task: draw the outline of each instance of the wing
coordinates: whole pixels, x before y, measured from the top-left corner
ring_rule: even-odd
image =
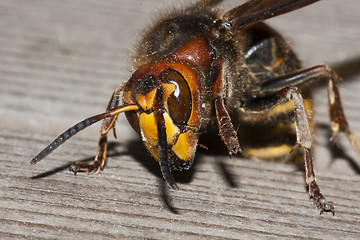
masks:
[[[224,20],[230,22],[232,25],[231,29],[234,31],[239,29],[244,28],[254,23],[286,13],[303,7],[318,1],[320,0],[251,0],[227,12],[224,16]]]

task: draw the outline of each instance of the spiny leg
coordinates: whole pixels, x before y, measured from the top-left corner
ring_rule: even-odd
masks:
[[[229,115],[224,105],[224,103],[221,97],[217,97],[214,101],[216,113],[217,121],[219,129],[219,132],[222,138],[222,139],[227,147],[230,157],[232,154],[236,154],[241,151],[236,132],[234,128]]]
[[[88,174],[91,174],[95,172],[98,173],[103,167],[104,166],[107,154],[107,134],[103,134],[105,135],[101,135],[99,141],[98,146],[97,155],[92,163],[89,164],[84,162],[78,162],[71,164],[70,169],[68,169],[76,175],[79,172],[88,172]]]
[[[311,149],[312,145],[312,141],[310,129],[307,119],[303,99],[300,93],[296,87],[290,87],[284,89],[279,92],[278,96],[280,97],[279,102],[288,101],[293,100],[294,104],[295,122],[297,145],[295,148],[299,148],[302,149],[305,165],[306,182],[309,188],[309,194],[313,199],[316,205],[320,210],[320,214],[326,211],[331,211],[334,216],[335,210],[332,202],[326,200],[321,191],[316,181],[316,178],[313,163],[312,153]]]
[[[342,105],[338,87],[337,83],[338,83],[340,79],[337,74],[333,71],[326,65],[321,65],[323,66],[319,66],[319,71],[325,74],[327,73],[329,77],[328,87],[329,109],[330,123],[332,134],[331,141],[334,142],[339,133],[344,133],[347,137],[353,149],[357,152],[358,156],[360,156],[360,142],[356,136],[351,130],[345,116]]]
[[[318,81],[322,79],[328,79],[328,89],[329,111],[330,121],[331,125],[332,135],[331,141],[334,141],[339,133],[344,133],[347,137],[351,145],[360,158],[360,142],[356,136],[351,130],[346,119],[343,109],[339,92],[338,85],[340,78],[327,64],[321,64],[323,65],[318,65],[305,69],[283,76],[273,79],[262,84],[260,87],[262,93],[273,93],[278,90],[280,90],[288,86],[298,86],[302,84],[314,81]]]
[[[313,81],[318,81],[322,79],[328,79],[328,85],[329,115],[330,117],[332,136],[331,141],[334,141],[339,133],[344,133],[347,137],[350,143],[360,157],[360,143],[358,139],[350,129],[344,113],[339,92],[338,85],[340,78],[327,64],[322,64],[305,69],[269,80],[263,83],[259,86],[260,92],[270,94],[280,90],[279,93],[285,91],[284,88],[294,86],[299,86],[302,84]],[[306,171],[306,177],[310,195],[321,210],[320,214],[324,211],[331,211],[334,215],[335,211],[331,202],[327,202],[323,196],[316,182],[313,166],[312,156],[310,147],[302,146],[304,152],[304,156]],[[309,139],[305,139],[307,134],[303,135],[298,134],[298,143],[308,142]],[[297,127],[297,134],[305,131],[299,131],[300,126]],[[301,108],[298,108],[297,112],[302,113]],[[302,115],[297,113],[296,113],[297,118]],[[295,101],[294,97],[294,103],[298,102],[299,103],[303,101]],[[291,94],[293,97],[299,94]]]
[[[106,160],[107,154],[107,134],[113,127],[114,131],[114,136],[116,137],[114,125],[118,115],[113,115],[115,116],[108,117],[104,119],[102,125],[100,133],[100,138],[99,140],[97,154],[93,162],[89,164],[88,163],[80,162],[73,163],[70,167],[70,171],[72,171],[75,175],[79,172],[88,172],[88,174],[92,174],[92,173],[96,172],[96,174],[103,168]],[[107,110],[113,109],[119,106],[120,98],[123,87],[123,85],[116,89],[111,98],[107,107]]]
[[[236,154],[241,151],[240,145],[238,139],[236,131],[235,131],[228,112],[225,106],[223,98],[223,91],[224,79],[223,68],[223,64],[225,64],[222,59],[218,59],[215,65],[215,71],[217,74],[216,79],[212,85],[212,93],[211,93],[216,113],[218,127],[219,129],[219,133],[228,150],[230,157],[232,154]]]

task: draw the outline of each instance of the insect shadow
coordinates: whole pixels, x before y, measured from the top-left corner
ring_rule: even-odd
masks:
[[[31,177],[31,179],[36,179],[45,178],[51,176],[60,172],[66,170],[70,169],[71,164],[76,161],[72,161],[72,162],[65,164],[59,167],[53,169],[36,175]],[[115,151],[116,147],[121,143],[111,142],[108,145],[108,156],[111,157],[126,155],[128,155],[128,152],[119,152]],[[91,162],[94,160],[94,156],[93,156],[78,160],[78,162]]]
[[[194,174],[207,156],[216,156],[223,157],[229,155],[225,146],[221,141],[218,135],[209,133],[202,136],[199,138],[200,145],[196,151],[200,154],[195,155],[194,162],[191,168],[185,171],[173,171],[173,175],[177,182],[185,184],[190,183],[194,176]],[[151,156],[145,151],[142,142],[140,141],[132,141],[127,144],[132,157],[141,164],[145,168],[159,179],[160,193],[161,199],[165,207],[174,214],[179,214],[179,210],[172,204],[171,192],[163,178],[157,162],[153,160]],[[223,161],[219,161],[215,157],[215,166],[218,172],[228,186],[232,188],[238,188],[239,186],[229,168]]]
[[[360,56],[358,56],[353,58],[334,65],[333,69],[347,82],[351,79],[352,80],[359,80],[353,77],[360,75]]]
[[[153,160],[149,153],[145,149],[142,142],[139,140],[134,140],[126,143],[125,147],[127,150],[123,151],[119,151],[119,146],[125,144],[116,141],[108,143],[108,158],[123,156],[129,156],[133,157],[135,161],[139,162],[144,168],[159,179],[159,196],[164,206],[170,211],[175,214],[179,214],[179,211],[173,206],[170,193],[169,193],[167,185],[163,179],[162,175],[157,162]],[[36,175],[31,177],[31,179],[39,179],[48,177],[56,174],[65,170],[68,170],[73,162],[92,162],[95,156],[91,156],[77,161],[73,161],[53,169]],[[178,182],[183,183],[187,183],[191,182],[197,165],[201,160],[195,157],[193,167],[186,171],[179,172],[175,171],[174,176]],[[118,161],[122,161],[119,158]]]
[[[131,141],[127,143],[128,150],[132,157],[144,167],[148,171],[159,179],[159,196],[162,202],[164,207],[168,209],[171,212],[175,214],[180,214],[179,210],[173,205],[172,200],[171,192],[169,191],[168,186],[164,180],[161,171],[160,171],[158,162],[154,161],[150,154],[145,151],[143,144],[140,140],[136,141]],[[190,169],[185,171],[173,171],[173,175],[177,182],[182,183],[189,183],[192,181],[193,177],[198,165],[201,160],[198,156],[195,156],[194,163]]]
[[[220,139],[219,135],[213,132],[211,132],[199,137],[199,141],[201,145],[199,145],[204,147],[198,147],[199,156],[202,157],[206,157],[206,155],[208,155],[215,156],[215,160],[214,164],[217,170],[224,181],[229,187],[233,188],[237,188],[240,186],[239,185],[231,171],[227,165],[227,164],[222,161],[221,162],[222,158],[218,159],[216,156],[223,157],[225,156],[229,156],[228,152],[226,147]],[[242,157],[240,155],[235,155],[234,158]]]
[[[157,162],[153,160],[151,156],[144,149],[143,143],[139,140],[126,143],[130,155],[153,175],[159,179],[159,184],[160,196],[164,206],[171,212],[175,214],[180,214],[179,210],[173,205],[172,201],[171,192],[163,178]],[[189,170],[181,171],[172,171],[173,175],[177,182],[187,184],[191,182],[198,168],[203,162],[204,158],[209,155],[214,156],[228,156],[227,150],[217,134],[206,134],[200,137],[200,146],[196,151],[200,154],[195,155],[194,161],[192,166]],[[239,186],[225,162],[215,160],[215,166],[224,181],[232,188],[236,188]]]
[[[330,151],[331,157],[332,162],[334,162],[336,158],[340,158],[348,162],[353,171],[360,175],[360,166],[358,162],[346,152],[339,141],[335,141],[335,142],[328,141],[328,148],[326,148]],[[329,125],[325,123],[316,123],[316,128],[320,129],[322,131],[326,131],[327,137],[327,139],[330,139],[332,135]]]

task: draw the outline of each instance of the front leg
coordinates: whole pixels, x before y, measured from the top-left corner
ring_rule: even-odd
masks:
[[[212,97],[214,104],[219,132],[219,133],[227,148],[229,155],[236,154],[241,151],[236,131],[235,131],[228,112],[226,110],[223,98],[223,86],[224,82],[223,75],[223,62],[220,58],[216,63],[215,67],[217,74],[216,79],[212,85]]]
[[[89,164],[88,163],[80,162],[73,163],[70,167],[70,171],[72,171],[75,175],[79,172],[88,172],[88,174],[97,173],[103,168],[106,161],[107,153],[107,134],[113,127],[114,131],[114,136],[116,137],[114,126],[118,115],[115,116],[104,118],[100,133],[100,138],[99,140],[97,154],[93,162]],[[121,86],[116,89],[111,98],[107,107],[107,110],[113,109],[119,106],[121,91],[122,93],[123,86]]]
[[[215,108],[216,112],[217,121],[219,129],[219,135],[220,133],[222,139],[227,147],[230,157],[232,154],[236,154],[241,151],[236,131],[235,131],[229,115],[224,105],[224,103],[221,97],[217,97],[214,101]]]

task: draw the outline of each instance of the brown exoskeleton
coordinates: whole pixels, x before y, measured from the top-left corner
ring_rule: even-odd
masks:
[[[329,109],[333,139],[340,133],[345,133],[356,152],[360,153],[360,142],[350,130],[343,111],[338,88],[339,77],[326,65],[319,65],[304,69],[288,44],[277,32],[260,21],[303,7],[318,0],[251,0],[221,15],[212,8],[223,0],[203,0],[156,23],[145,35],[138,48],[134,63],[135,71],[129,80],[115,90],[105,113],[88,118],[75,125],[62,134],[40,153],[32,159],[31,164],[35,164],[79,131],[104,118],[97,155],[91,164],[79,162],[72,164],[71,169],[74,173],[84,171],[89,173],[98,172],[103,168],[106,159],[107,147],[107,133],[112,129],[119,114],[124,112],[130,124],[141,136],[143,142],[150,153],[159,163],[164,178],[173,189],[179,189],[170,170],[185,170],[191,167],[200,135],[216,124],[230,155],[241,153],[246,157],[259,158],[282,158],[292,152],[301,156],[305,164],[306,180],[310,193],[321,213],[326,210],[335,213],[333,204],[325,199],[317,185],[313,166],[312,151],[312,139],[309,124],[312,108],[310,83],[324,79],[328,79]],[[239,126],[238,131],[234,131],[234,126]]]

